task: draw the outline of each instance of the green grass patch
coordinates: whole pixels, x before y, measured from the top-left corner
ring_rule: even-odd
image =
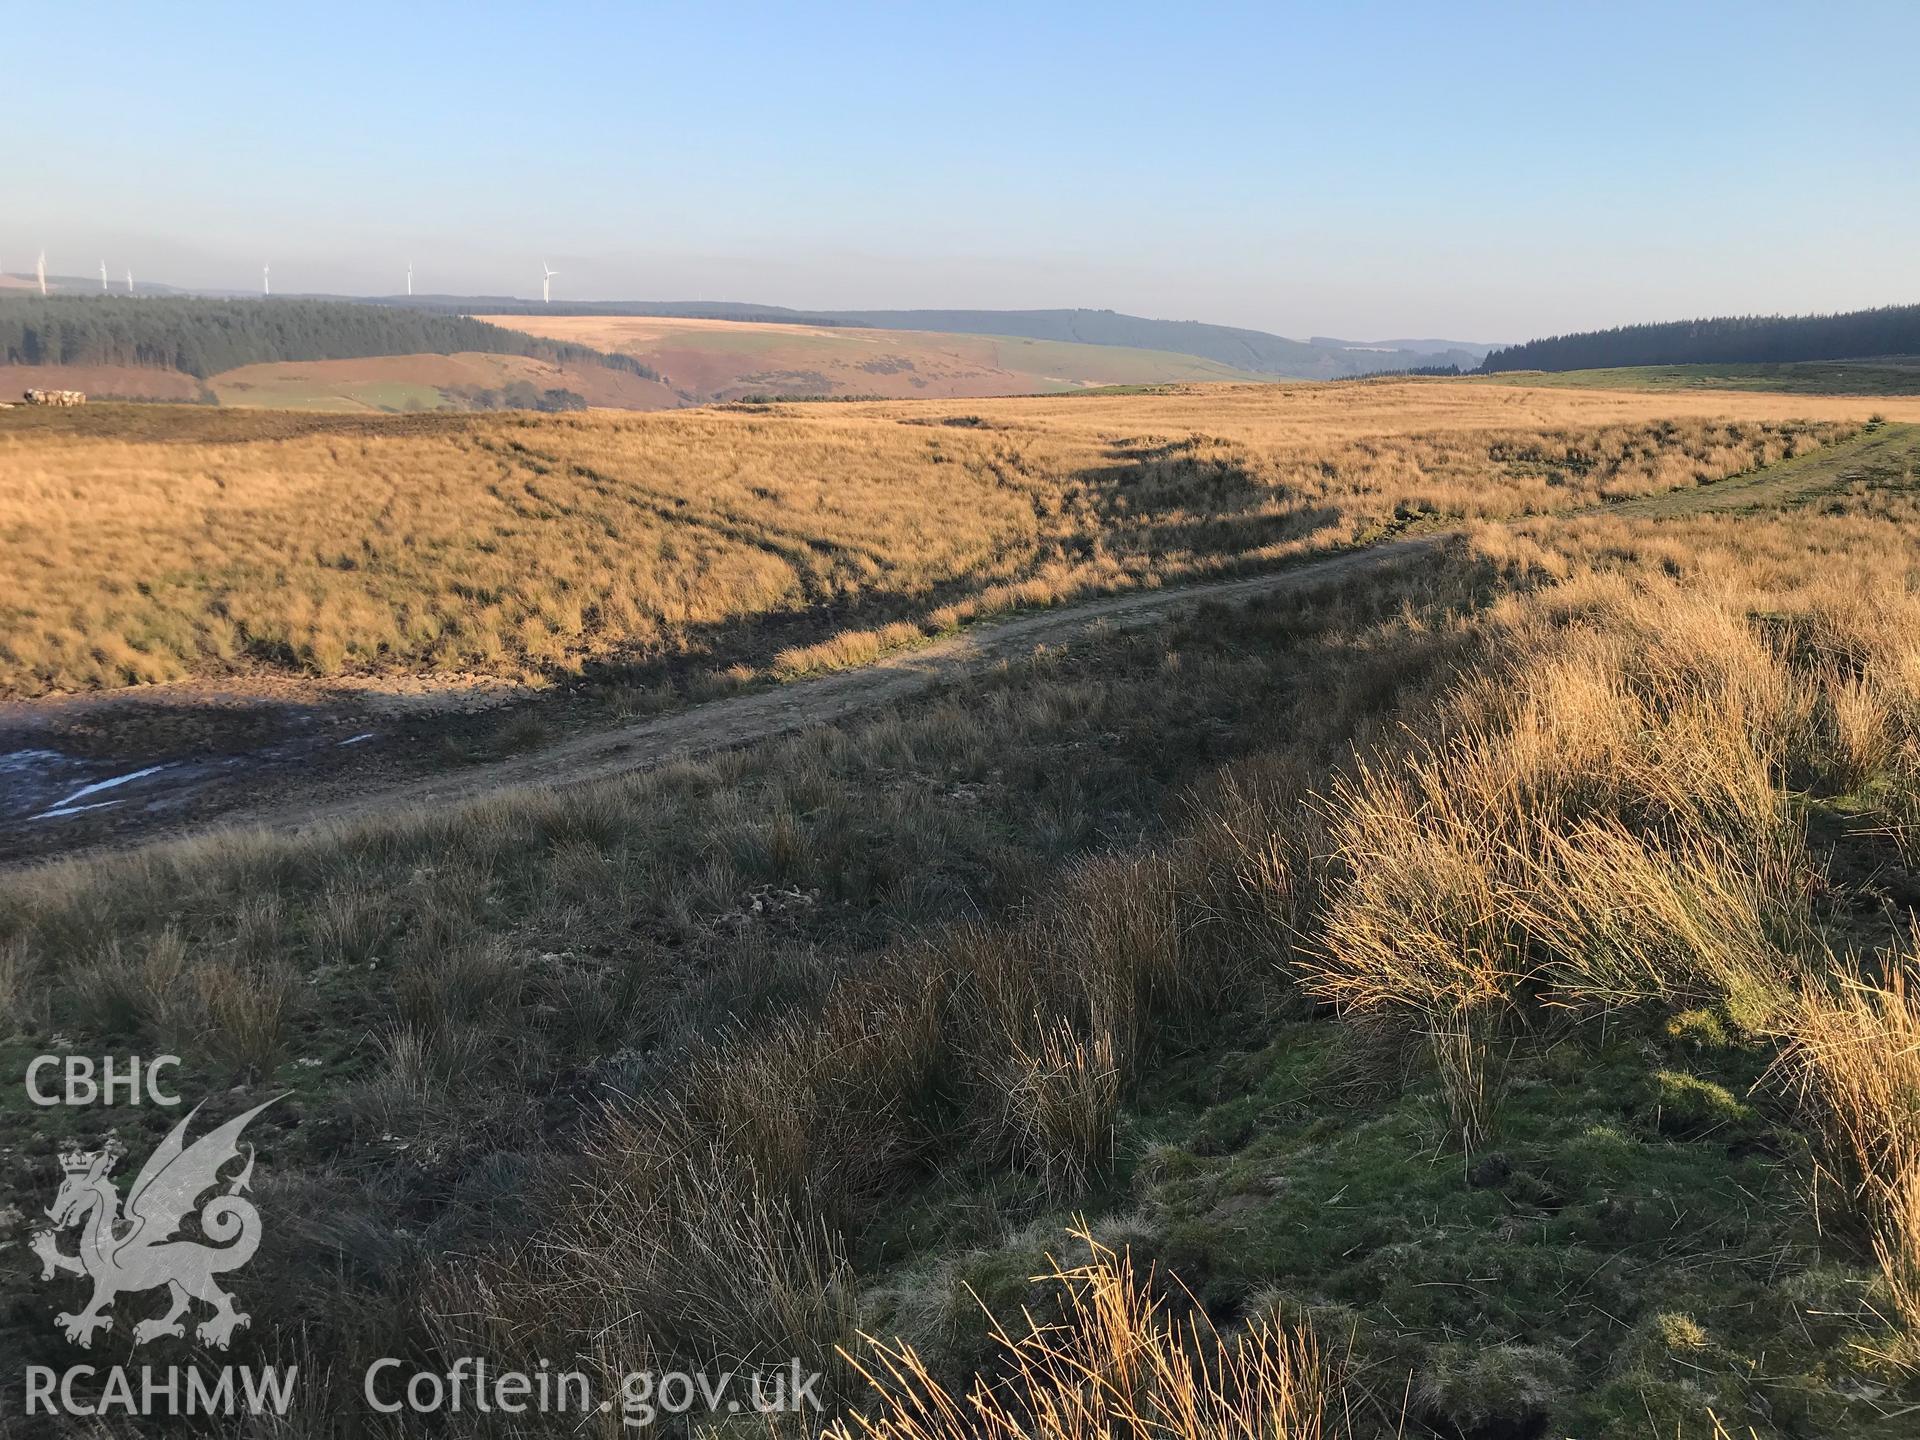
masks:
[[[1472,1156],[1448,1146],[1444,1102],[1419,1037],[1365,1039],[1328,1020],[1273,1025],[1257,1049],[1223,1049],[1166,1066],[1136,1098],[1123,1121],[1124,1153],[1111,1187],[1082,1205],[1096,1236],[1177,1277],[1215,1322],[1304,1317],[1351,1356],[1390,1423],[1403,1403],[1410,1434],[1545,1435],[1707,1434],[1709,1406],[1739,1434],[1903,1436],[1905,1421],[1870,1402],[1901,1379],[1873,1357],[1875,1275],[1848,1238],[1825,1233],[1807,1203],[1813,1160],[1797,1128],[1753,1088],[1772,1055],[1726,1042],[1724,1021],[1707,1014],[1512,1036],[1492,1143]],[[937,1258],[905,1259],[870,1294],[876,1320],[933,1348],[956,1374],[986,1363],[974,1297],[1004,1323],[1046,1299],[1044,1256],[1063,1254],[1070,1215],[1017,1190],[959,1186],[902,1211],[885,1242]]]
[[[256,407],[330,411],[400,413],[454,408],[442,390],[433,385],[395,381],[331,382],[295,375],[269,383],[215,384],[219,404],[235,407]]]
[[[1873,395],[1904,396],[1920,394],[1920,357],[1886,357],[1854,361],[1741,364],[1640,366],[1555,372],[1519,371],[1474,377],[1475,382],[1538,387],[1657,391],[1724,390],[1821,395]]]

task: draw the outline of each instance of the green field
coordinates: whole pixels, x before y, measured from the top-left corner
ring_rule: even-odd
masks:
[[[1615,512],[1660,517],[1696,515],[1715,511],[1748,514],[1799,506],[1845,493],[1912,493],[1920,466],[1920,425],[1871,422],[1858,436],[1764,468],[1748,475],[1704,485],[1672,490],[1625,502]]]
[[[376,412],[397,413],[448,408],[448,402],[442,390],[432,385],[394,381],[329,382],[325,379],[290,375],[284,382],[236,387],[213,382],[220,405],[334,411],[361,408]]]
[[[998,363],[1002,368],[1052,377],[1068,377],[1091,373],[1112,384],[1142,384],[1221,381],[1270,381],[1272,377],[1252,374],[1207,359],[1170,352],[1130,347],[1096,346],[1067,342],[1023,339],[1015,337],[985,337],[998,351]]]
[[[1709,389],[1832,395],[1920,395],[1920,357],[1899,356],[1852,361],[1746,364],[1643,366],[1557,372],[1517,371],[1474,377],[1481,382],[1509,385],[1661,391]]]

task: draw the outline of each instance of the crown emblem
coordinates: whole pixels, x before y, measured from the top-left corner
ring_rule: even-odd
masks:
[[[64,1173],[71,1175],[87,1174],[98,1161],[104,1160],[107,1168],[111,1168],[125,1152],[126,1147],[115,1136],[110,1136],[99,1150],[88,1151],[77,1148],[61,1152],[59,1156],[59,1163]]]

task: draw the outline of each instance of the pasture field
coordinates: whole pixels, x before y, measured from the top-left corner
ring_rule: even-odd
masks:
[[[599,365],[554,363],[524,356],[470,352],[466,353],[375,356],[340,360],[259,363],[224,371],[202,381],[180,371],[140,366],[0,366],[0,399],[17,398],[24,388],[79,388],[95,400],[157,401],[360,414],[397,414],[445,410],[501,408],[508,385],[529,386],[529,395],[555,389],[571,392],[588,406],[638,411],[672,408],[686,404],[685,398],[658,382]]]
[[[1210,360],[1168,351],[997,336],[653,317],[516,315],[480,317],[503,327],[634,356],[668,376],[673,384],[701,399],[879,396],[906,398],[962,398],[1062,392],[1102,385],[1237,381],[1260,378]]]
[[[344,411],[354,413],[401,413],[440,409],[447,403],[443,390],[416,380],[363,378],[350,372],[335,379],[315,371],[314,365],[276,365],[246,367],[217,377],[213,386],[221,404],[270,407],[279,409]],[[325,362],[336,367],[341,362]]]
[[[683,402],[670,389],[653,380],[596,365],[561,365],[529,356],[475,353],[378,356],[347,360],[263,363],[221,372],[207,383],[221,405],[369,413],[402,413],[483,408],[471,398],[477,394],[503,395],[509,385],[527,386],[534,394],[551,390],[571,391],[589,406],[635,410],[670,408]]]
[[[1401,381],[1395,384],[1189,387],[1151,393],[966,402],[732,408],[644,415],[339,417],[134,406],[0,415],[0,691],[11,699],[161,681],[489,676],[538,682],[672,658],[785,674],[856,660],[999,610],[1276,564],[1418,526],[1572,509],[1716,481],[1837,439],[1890,401],[1684,393],[1665,397]]]
[[[1134,555],[1241,556],[1259,542],[1343,543],[1400,515],[1443,514],[1458,532],[1399,563],[1048,650],[889,712],[628,777],[278,834],[232,832],[0,876],[0,1064],[41,1052],[175,1054],[210,1123],[287,1092],[250,1130],[268,1242],[235,1284],[253,1318],[228,1359],[301,1364],[303,1404],[276,1434],[337,1434],[376,1355],[440,1373],[459,1355],[505,1368],[818,1369],[830,1410],[789,1433],[919,1440],[986,1433],[1071,1437],[1910,1436],[1920,1393],[1920,483],[1920,428],[1809,401],[1808,432],[1773,397],[1605,394],[1406,384],[1002,403],[959,411],[885,406],[506,424],[281,417],[276,441],[170,443],[238,485],[252,444],[351,474],[375,440],[457,444],[540,521],[679,465],[687,504],[746,535],[752,486],[905,463],[889,504],[937,539],[942,491],[1040,528],[1050,463],[1072,463],[1102,518],[1073,542]],[[11,1089],[0,1109],[0,1226],[39,1214],[88,1112],[30,1110]],[[8,1247],[0,1335],[28,1363],[72,1363],[51,1317],[82,1293]],[[884,575],[888,536],[814,492],[788,488],[786,511]],[[465,1435],[579,1434],[578,1417],[462,1416]],[[154,1110],[119,1138],[144,1151],[174,1118]],[[517,439],[545,468],[502,473],[493,458]],[[148,462],[165,441],[99,440]],[[191,1363],[186,1346],[155,1341],[152,1363]]]

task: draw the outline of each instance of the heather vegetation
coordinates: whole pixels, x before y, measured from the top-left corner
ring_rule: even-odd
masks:
[[[1014,607],[1267,566],[1421,525],[1565,510],[1714,482],[1835,440],[1871,412],[1857,399],[1596,396],[1412,383],[1292,390],[1256,387],[933,406],[878,403],[656,414],[333,422],[100,409],[59,425],[22,410],[0,420],[0,567],[13,581],[0,599],[0,694],[14,697],[201,678],[480,675],[540,681],[679,657],[712,667],[795,673]]]
[[[270,1243],[252,1272],[247,1356],[298,1358],[344,1414],[367,1356],[710,1366],[798,1357],[827,1373],[838,1436],[1905,1435],[1920,1397],[1920,1007],[1913,923],[1920,900],[1920,431],[1876,422],[1858,440],[1676,496],[1637,469],[1620,504],[1510,519],[1528,481],[1459,448],[1466,533],[1400,565],[1051,652],[886,715],[635,778],[285,836],[230,834],[30,872],[0,887],[0,978],[10,1062],[49,1043],[180,1051],[186,1089],[236,1111],[270,1088],[293,1093],[257,1124]],[[42,1192],[71,1118],[4,1112],[7,1183],[22,1201]],[[27,1357],[57,1344],[17,1273],[6,1344]],[[1335,474],[1378,440],[1321,438]],[[469,1433],[526,1433],[498,1417],[469,1417]],[[1236,440],[1277,476],[1289,458]]]

